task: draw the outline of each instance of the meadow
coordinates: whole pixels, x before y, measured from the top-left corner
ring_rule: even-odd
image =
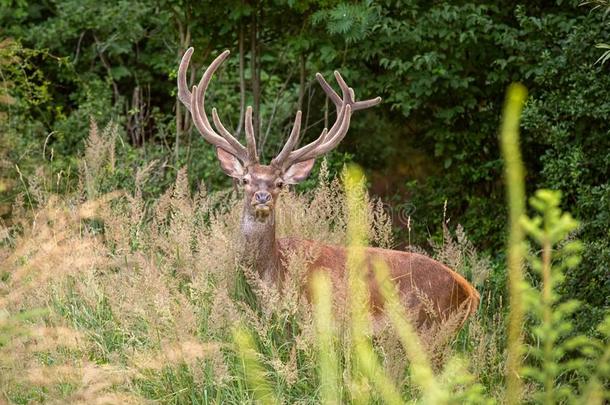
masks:
[[[101,185],[116,166],[117,127],[111,123],[102,129],[92,120],[84,152],[78,159],[78,186],[69,193],[55,193],[60,179],[43,174],[19,178],[24,190],[15,201],[11,223],[3,222],[0,235],[0,403],[71,403],[94,404],[143,403],[196,404],[221,403],[558,403],[601,404],[610,399],[610,315],[606,315],[593,334],[581,335],[572,326],[581,304],[560,293],[565,274],[580,263],[583,246],[573,235],[579,223],[560,208],[560,192],[540,189],[526,202],[523,169],[519,151],[518,127],[526,93],[522,85],[509,88],[501,133],[510,230],[506,252],[510,295],[507,303],[490,282],[491,260],[473,246],[463,228],[442,217],[442,242],[433,241],[431,255],[468,278],[481,294],[481,307],[456,336],[452,321],[417,332],[398,302],[393,284],[384,283],[383,295],[387,305],[387,326],[373,335],[362,304],[367,299],[360,289],[357,265],[350,269],[350,291],[346,306],[339,308],[330,300],[330,284],[323,276],[316,280],[313,303],[306,301],[302,286],[307,256],[298,251],[290,258],[288,279],[281,292],[261,281],[253,270],[239,265],[240,239],[238,234],[241,202],[235,189],[207,190],[202,181],[193,194],[186,169],[179,169],[174,183],[157,198],[145,200],[142,190],[160,163],[156,160],[135,170],[133,191],[118,189],[101,191]],[[396,246],[389,217],[381,201],[366,194],[362,171],[348,165],[340,176],[332,177],[324,161],[316,185],[308,192],[284,191],[278,209],[278,233],[349,246],[350,257],[357,258],[363,245],[390,247]],[[424,251],[409,244],[407,250]]]

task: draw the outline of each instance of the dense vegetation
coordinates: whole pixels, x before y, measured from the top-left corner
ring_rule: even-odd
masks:
[[[373,334],[362,269],[363,245],[391,246],[391,225],[380,204],[366,195],[361,170],[352,166],[338,179],[330,179],[326,163],[322,165],[319,183],[312,192],[299,195],[284,190],[277,208],[279,235],[296,235],[347,246],[349,268],[345,301],[333,294],[326,272],[314,277],[312,306],[306,300],[302,284],[310,251],[298,249],[291,253],[282,293],[262,280],[257,272],[240,264],[241,248],[238,224],[242,208],[236,193],[199,191],[192,195],[185,169],[178,172],[175,183],[159,198],[143,199],[142,187],[150,178],[152,165],[137,169],[134,193],[110,192],[97,197],[100,183],[115,159],[116,126],[101,131],[93,124],[87,142],[78,190],[60,197],[43,189],[45,178],[33,177],[28,188],[28,201],[16,201],[11,228],[2,228],[0,299],[0,394],[11,403],[168,403],[172,404],[245,403],[414,403],[435,404],[488,403],[601,404],[610,398],[607,385],[610,374],[610,313],[596,328],[598,338],[575,333],[571,317],[582,305],[560,294],[565,272],[580,264],[582,244],[569,235],[579,223],[559,208],[561,192],[540,189],[529,201],[536,215],[525,217],[524,179],[518,144],[518,119],[525,97],[524,87],[517,85],[510,89],[502,133],[511,221],[509,252],[510,304],[508,315],[486,281],[490,274],[489,261],[479,255],[460,227],[453,236],[445,227],[443,243],[435,246],[435,257],[470,279],[484,297],[478,312],[455,339],[464,315],[457,312],[440,323],[418,328],[417,333],[382,262],[376,264],[375,275],[384,299],[387,323],[377,325]],[[433,311],[425,297],[417,310]],[[524,279],[524,263],[530,276]]]
[[[506,336],[492,334],[494,327],[501,328],[508,295],[505,249],[507,220],[500,150],[497,137],[504,94],[510,82],[523,82],[530,92],[521,118],[521,142],[528,195],[541,188],[562,190],[561,208],[572,213],[580,223],[568,236],[582,241],[582,263],[565,270],[565,281],[556,284],[558,296],[581,301],[577,313],[567,308],[562,315],[573,320],[577,331],[600,337],[599,325],[610,304],[610,136],[607,118],[610,113],[608,64],[596,62],[604,53],[594,45],[610,42],[603,0],[581,5],[580,1],[528,2],[426,1],[416,0],[348,2],[318,1],[228,1],[221,6],[185,0],[139,0],[127,1],[59,0],[43,2],[0,0],[0,200],[2,259],[18,257],[9,250],[42,242],[32,237],[35,213],[67,221],[66,245],[75,239],[83,252],[97,242],[89,238],[114,224],[103,224],[96,219],[52,217],[56,205],[73,207],[119,189],[128,192],[132,219],[124,227],[132,232],[94,251],[114,258],[112,263],[90,262],[111,274],[124,263],[141,260],[137,252],[168,254],[168,263],[140,264],[157,268],[170,297],[196,305],[216,297],[192,297],[183,288],[184,279],[199,282],[192,274],[175,274],[178,268],[197,269],[204,259],[175,258],[169,246],[141,235],[168,236],[136,213],[137,208],[154,210],[174,186],[173,209],[188,207],[189,190],[220,190],[231,186],[218,167],[212,148],[201,139],[175,98],[177,63],[185,49],[194,45],[197,73],[225,48],[233,52],[208,92],[209,105],[217,107],[224,122],[243,134],[241,115],[245,105],[254,105],[261,154],[268,161],[286,140],[296,109],[303,109],[307,141],[318,135],[334,113],[314,79],[315,71],[329,76],[337,68],[362,98],[380,95],[385,101],[374,109],[354,115],[349,135],[327,161],[332,178],[347,162],[355,161],[366,170],[370,191],[388,203],[397,247],[418,243],[431,251],[448,242],[447,228],[459,229],[464,257],[476,247],[482,256],[490,256],[489,275],[478,287],[487,294],[481,317],[468,333],[478,330],[501,352]],[[92,360],[101,364],[134,361],[125,354],[135,344],[150,350],[162,350],[146,340],[151,320],[119,319],[120,313],[112,313],[113,297],[88,295],[81,279],[57,293],[50,303],[33,297],[32,309],[42,302],[77,328],[100,332]],[[135,384],[146,399],[172,391],[172,382],[198,379],[180,368],[152,383]],[[201,212],[184,217],[204,224],[217,215],[229,226],[235,216],[229,212],[211,213],[228,200],[200,192]],[[493,367],[503,364],[480,353],[480,380],[489,393],[502,376]],[[328,230],[315,228],[313,219],[290,230],[342,239]],[[263,346],[269,359],[279,356],[281,365],[293,361],[291,352],[273,353],[277,341]],[[176,335],[171,344],[186,336],[194,342],[205,328],[199,325]],[[20,265],[0,269],[1,288],[17,283],[8,275]],[[90,135],[91,120],[113,124],[95,138]],[[18,391],[11,400],[26,402],[44,394]],[[320,193],[315,176],[298,190]],[[525,278],[536,287],[541,281],[534,268]],[[557,378],[580,381],[576,371],[566,371]],[[558,204],[556,196],[546,195],[545,205]],[[91,234],[78,235],[82,220]],[[106,286],[117,280],[88,280]],[[57,204],[54,194],[65,196],[66,200]],[[196,323],[210,314],[196,314]],[[468,349],[463,335],[457,343]]]
[[[499,261],[505,223],[496,131],[502,94],[510,81],[522,81],[531,92],[523,117],[524,151],[530,191],[540,187],[560,189],[565,193],[564,205],[583,221],[578,233],[587,246],[583,265],[569,274],[566,289],[589,306],[585,322],[598,319],[610,296],[610,245],[607,226],[610,221],[610,141],[606,120],[610,107],[606,91],[610,82],[606,67],[595,62],[602,52],[593,45],[609,40],[602,12],[574,1],[540,2],[432,2],[414,0],[350,3],[304,1],[264,3],[234,1],[222,8],[188,1],[69,1],[35,2],[3,0],[0,15],[3,41],[0,50],[3,90],[2,150],[3,162],[2,213],[6,217],[14,194],[24,191],[16,182],[15,164],[27,175],[44,161],[44,168],[62,179],[56,183],[61,190],[73,188],[77,172],[75,154],[82,150],[90,117],[104,123],[112,119],[119,125],[122,141],[117,160],[118,171],[106,180],[105,188],[133,188],[133,167],[157,159],[160,163],[146,192],[157,194],[175,177],[177,168],[187,165],[193,176],[215,186],[228,183],[216,166],[212,151],[197,135],[175,101],[175,72],[180,55],[190,44],[196,48],[195,63],[199,68],[225,47],[234,52],[226,67],[211,89],[211,101],[233,128],[237,128],[243,101],[256,107],[263,155],[269,159],[286,137],[296,108],[304,109],[308,139],[320,133],[328,106],[314,79],[314,73],[340,69],[360,95],[381,95],[386,102],[375,110],[355,116],[349,136],[330,160],[334,170],[351,159],[366,167],[374,191],[398,208],[394,220],[398,231],[405,229],[404,217],[410,214],[414,239],[421,242],[440,234],[444,202],[449,219],[462,224],[476,245]],[[245,93],[240,93],[240,75]]]

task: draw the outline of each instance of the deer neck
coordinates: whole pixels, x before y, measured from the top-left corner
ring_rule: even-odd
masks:
[[[280,265],[279,253],[276,244],[275,227],[275,216],[273,212],[265,221],[261,221],[255,218],[254,214],[250,212],[244,207],[241,224],[241,229],[244,240],[242,259],[243,263],[256,269],[263,280],[274,282],[278,280]]]

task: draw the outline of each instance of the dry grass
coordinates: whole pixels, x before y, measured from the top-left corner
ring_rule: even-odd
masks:
[[[174,185],[155,201],[144,201],[141,190],[157,163],[137,170],[134,193],[115,192],[100,195],[97,186],[102,175],[114,169],[115,126],[110,126],[101,132],[93,122],[81,170],[81,187],[75,195],[61,198],[45,191],[44,173],[28,181],[30,187],[14,208],[15,222],[1,229],[0,323],[22,312],[41,308],[47,311],[26,321],[27,331],[17,333],[12,329],[10,343],[0,347],[0,392],[9,402],[103,403],[138,403],[153,400],[165,403],[204,402],[251,402],[251,393],[245,388],[230,335],[236,325],[246,325],[253,333],[269,378],[280,388],[278,394],[285,402],[316,402],[316,356],[312,315],[301,288],[305,269],[312,252],[294,252],[290,258],[288,276],[281,293],[259,279],[257,272],[239,266],[239,223],[242,203],[232,191],[209,193],[202,186],[194,196],[190,191],[186,170],[179,171]],[[347,240],[346,200],[340,179],[330,179],[324,163],[319,184],[310,196],[284,192],[278,207],[278,236],[293,235],[329,243],[345,244]],[[487,270],[459,228],[456,242],[447,236],[445,245],[438,248],[438,257],[458,270],[470,272],[481,284]],[[366,199],[367,210],[362,215],[371,244],[383,247],[393,246],[391,223],[380,201]],[[378,336],[376,348],[394,380],[405,383],[406,357],[391,330],[386,327]],[[441,370],[458,322],[450,319],[444,328],[431,328],[423,333],[427,354]],[[480,347],[498,339],[485,333],[483,322],[474,322],[469,331]],[[478,370],[489,370],[495,366],[493,354],[475,352]],[[346,385],[362,389],[367,384],[344,377]],[[344,330],[341,341],[350,341],[349,330]],[[349,361],[349,355],[343,353],[343,361]]]

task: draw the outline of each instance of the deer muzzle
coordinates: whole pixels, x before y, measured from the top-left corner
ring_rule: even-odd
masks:
[[[254,208],[255,215],[257,219],[262,220],[266,219],[271,213],[273,206],[273,200],[272,196],[269,192],[265,191],[257,191],[254,195],[252,201],[252,205]]]

